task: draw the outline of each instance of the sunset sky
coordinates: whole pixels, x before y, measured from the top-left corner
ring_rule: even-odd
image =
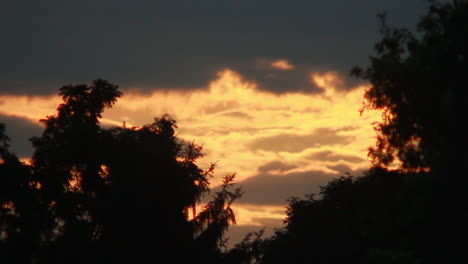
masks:
[[[206,155],[198,164],[204,169],[217,160],[216,178],[212,183],[215,187],[223,175],[237,172],[237,181],[246,193],[235,208],[239,226],[231,228],[230,234],[235,242],[245,233],[267,225],[269,234],[283,222],[288,198],[318,191],[320,185],[347,172],[357,175],[368,167],[367,150],[375,141],[372,123],[379,120],[380,112],[359,112],[367,84],[350,78],[348,74],[353,65],[365,66],[373,52],[373,45],[378,38],[379,23],[375,14],[386,11],[389,24],[414,28],[418,16],[424,13],[427,6],[424,0],[289,1],[263,0],[109,1],[2,1],[0,8],[0,123],[7,124],[7,133],[12,139],[12,151],[24,159],[33,153],[27,138],[41,133],[40,118],[53,114],[61,99],[56,95],[61,85],[88,83],[99,77],[119,85],[124,95],[111,110],[106,111],[101,122],[103,126],[130,125],[140,126],[152,122],[153,117],[168,113],[178,121],[178,137],[204,145]]]

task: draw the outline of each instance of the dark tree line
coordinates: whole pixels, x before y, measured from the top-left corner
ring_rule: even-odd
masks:
[[[111,107],[121,95],[117,86],[102,80],[97,80],[91,85],[64,86],[59,90],[64,102],[57,108],[57,114],[41,120],[45,127],[43,134],[31,140],[35,149],[31,165],[22,164],[16,156],[8,151],[9,138],[5,135],[5,125],[0,125],[0,263],[157,263],[169,261],[173,263],[221,263],[223,234],[231,223],[235,223],[235,217],[230,206],[241,194],[240,189],[233,186],[234,175],[225,177],[222,190],[214,195],[212,201],[190,220],[189,213],[195,214],[195,207],[209,191],[209,181],[213,176],[214,164],[205,170],[198,167],[195,162],[203,155],[201,146],[179,140],[175,135],[176,121],[169,116],[154,119],[153,123],[137,128],[122,127],[106,129],[100,127],[99,120],[104,109]]]

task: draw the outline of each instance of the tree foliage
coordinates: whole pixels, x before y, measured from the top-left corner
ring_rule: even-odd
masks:
[[[263,237],[265,229],[262,229],[256,232],[250,232],[246,234],[243,240],[238,243],[231,249],[224,254],[222,258],[222,263],[229,264],[239,264],[260,263],[262,259],[264,250],[265,241]]]
[[[364,109],[383,109],[383,122],[377,125],[378,137],[376,147],[371,149],[370,154],[376,165],[387,166],[395,159],[401,161],[403,169],[416,171],[422,169],[429,168],[440,170],[445,158],[449,160],[457,145],[460,115],[463,110],[463,102],[466,98],[466,87],[468,79],[468,7],[467,1],[456,1],[442,4],[432,0],[428,14],[422,17],[418,25],[418,33],[415,34],[404,28],[392,28],[385,23],[385,16],[381,15],[382,26],[381,28],[382,38],[375,46],[377,55],[370,57],[371,65],[366,69],[355,67],[351,73],[370,82],[372,86],[366,93]]]
[[[9,151],[9,139],[5,133],[5,126],[0,123],[0,262],[5,263],[27,263],[33,258],[39,247],[40,241],[40,227],[42,222],[38,219],[45,215],[30,167],[21,163],[19,159],[14,154]]]
[[[365,69],[357,67],[352,70],[352,74],[370,82],[371,86],[365,93],[363,110],[372,109],[383,109],[383,121],[375,126],[378,135],[375,147],[371,148],[369,154],[373,161],[373,167],[361,177],[346,176],[331,181],[323,187],[318,195],[309,195],[304,199],[292,198],[289,204],[284,228],[279,229],[272,238],[266,239],[261,243],[260,263],[420,263],[454,263],[468,261],[460,243],[468,234],[466,223],[468,219],[466,185],[467,181],[460,169],[467,155],[459,150],[463,137],[460,126],[468,82],[468,1],[444,2],[430,1],[429,13],[421,18],[416,34],[404,28],[393,28],[386,24],[384,15],[380,15],[382,39],[375,45],[376,54],[370,58],[370,66]],[[401,162],[397,170],[388,170],[393,161]]]
[[[321,189],[319,196],[309,195],[304,199],[292,198],[288,207],[284,228],[277,231],[273,237],[265,241],[265,249],[262,263],[406,263],[427,263],[431,258],[431,222],[427,221],[431,216],[431,201],[432,193],[431,178],[420,175],[410,176],[396,171],[392,172],[375,168],[362,177],[345,176],[331,181]]]
[[[101,128],[99,121],[104,110],[113,106],[122,94],[115,85],[103,80],[95,80],[92,85],[67,85],[59,90],[64,102],[57,108],[57,114],[41,120],[45,127],[42,136],[31,139],[35,149],[31,166],[22,164],[14,155],[8,152],[8,138],[4,132],[4,125],[0,127],[0,153],[3,161],[0,165],[1,184],[0,195],[0,252],[5,259],[4,263],[93,263],[122,262],[134,263],[170,261],[176,263],[192,262],[219,263],[221,256],[222,237],[229,225],[236,222],[230,205],[241,196],[241,190],[233,187],[234,175],[226,176],[222,189],[213,198],[199,213],[190,218],[189,214],[209,191],[209,181],[213,176],[215,165],[205,170],[198,167],[196,161],[204,155],[202,146],[180,140],[175,133],[176,121],[167,115],[154,119],[153,123],[140,127]]]

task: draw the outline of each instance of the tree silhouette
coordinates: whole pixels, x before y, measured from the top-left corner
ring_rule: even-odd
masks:
[[[41,244],[41,229],[44,222],[40,219],[47,215],[40,201],[37,184],[32,177],[31,167],[21,163],[17,157],[9,151],[9,139],[5,132],[5,126],[0,123],[0,262],[5,263],[29,263],[31,259],[35,258],[39,251]]]
[[[99,119],[104,109],[112,106],[121,94],[117,89],[117,86],[102,80],[95,80],[92,86],[82,85],[71,86],[73,85],[64,86],[59,90],[64,102],[57,109],[58,114],[41,120],[45,127],[42,137],[31,138],[35,151],[32,158],[34,174],[40,184],[44,202],[49,208],[51,220],[46,233],[46,240],[51,249],[44,255],[51,257],[45,262],[54,263],[80,263],[84,261],[91,250],[89,241],[96,241],[99,229],[94,220],[96,212],[92,206],[105,187],[104,179],[100,175],[102,168],[101,130],[99,126]]]
[[[377,126],[379,137],[376,147],[370,151],[377,165],[386,166],[395,158],[401,159],[404,170],[417,171],[425,168],[431,170],[433,176],[439,178],[436,186],[439,190],[441,199],[437,199],[433,206],[433,242],[434,252],[438,252],[438,260],[442,262],[455,261],[461,249],[456,241],[468,236],[468,231],[463,223],[468,220],[466,203],[468,199],[465,187],[468,181],[462,172],[462,165],[467,158],[466,151],[459,151],[464,137],[460,121],[463,120],[464,106],[467,97],[468,69],[468,1],[454,1],[447,3],[432,1],[427,15],[423,16],[418,26],[419,34],[414,34],[404,29],[391,28],[383,24],[383,39],[375,46],[379,56],[371,57],[371,65],[366,71],[355,67],[354,74],[371,82],[372,86],[366,93],[367,108],[384,110],[384,122]]]
[[[345,176],[331,181],[321,189],[319,196],[309,195],[304,199],[292,198],[288,207],[285,227],[277,231],[275,235],[264,242],[264,255],[261,263],[333,263],[428,263],[431,259],[431,235],[430,230],[433,222],[429,221],[431,214],[431,199],[433,195],[431,178],[424,175],[413,174],[412,176],[395,171],[391,172],[381,169],[373,169],[361,177]]]
[[[235,245],[234,247],[223,254],[222,263],[229,264],[239,264],[258,263],[262,260],[264,249],[265,240],[263,238],[265,228],[255,232],[251,232],[247,233],[243,240]]]
[[[23,165],[8,149],[8,138],[4,126],[0,126],[0,156],[3,160],[0,164],[0,252],[5,258],[5,263],[93,263],[126,262],[130,263],[163,262],[183,263],[188,262],[219,263],[222,256],[221,250],[223,234],[236,219],[230,205],[243,194],[233,183],[235,175],[226,176],[220,192],[214,194],[213,199],[197,215],[195,208],[209,191],[209,181],[213,176],[215,164],[205,170],[198,167],[196,161],[204,155],[202,146],[180,140],[175,133],[176,121],[168,115],[153,119],[153,123],[140,127],[100,128],[99,120],[104,110],[113,106],[122,94],[115,85],[103,80],[95,80],[92,85],[65,85],[59,90],[63,100],[57,110],[57,114],[41,120],[45,127],[42,136],[30,139],[35,149],[31,166]],[[192,209],[193,217],[189,216]]]
[[[406,29],[393,28],[386,25],[384,15],[380,15],[382,23],[381,32],[384,38],[375,45],[377,55],[370,58],[372,64],[366,69],[355,67],[351,73],[373,84],[365,96],[365,109],[383,109],[383,122],[376,126],[379,135],[376,147],[371,150],[371,156],[377,165],[386,166],[396,158],[401,161],[404,169],[413,170],[428,168],[450,175],[447,171],[461,160],[461,156],[457,154],[458,140],[461,136],[459,122],[463,108],[463,102],[466,97],[466,84],[468,80],[468,5],[465,0],[442,4],[436,1],[431,1],[429,13],[421,18],[418,28],[418,33],[414,34]]]
[[[3,158],[3,156],[7,152],[9,145],[8,143],[10,139],[6,134],[5,131],[6,129],[4,124],[0,123],[0,155],[1,153]]]

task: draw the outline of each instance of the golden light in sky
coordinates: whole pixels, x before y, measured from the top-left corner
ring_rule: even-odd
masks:
[[[291,70],[295,68],[294,65],[290,64],[287,60],[283,59],[281,59],[279,60],[273,61],[271,65],[273,68],[281,70]]]
[[[310,81],[323,90],[323,93],[305,93],[293,92],[278,94],[258,89],[255,83],[244,80],[241,75],[231,70],[223,70],[205,89],[184,91],[157,90],[149,94],[134,93],[136,87],[130,87],[113,108],[105,112],[102,121],[103,125],[122,125],[125,120],[127,126],[135,125],[139,126],[152,122],[153,117],[168,113],[177,120],[179,128],[179,137],[203,145],[206,155],[198,164],[205,169],[212,162],[218,161],[216,174],[220,176],[211,183],[216,187],[224,174],[237,173],[237,180],[241,185],[256,186],[255,190],[246,188],[245,202],[241,200],[234,208],[239,225],[259,226],[264,225],[280,225],[284,216],[287,195],[300,195],[314,191],[307,187],[316,182],[324,183],[332,177],[338,177],[347,171],[354,172],[366,169],[370,166],[367,156],[367,149],[375,142],[375,135],[371,123],[380,120],[380,112],[365,112],[361,117],[359,113],[366,87],[362,86],[345,89],[344,82],[336,72],[315,72],[310,74]],[[48,115],[54,114],[57,106],[61,101],[58,96],[9,96],[0,96],[0,114],[24,118],[35,121]],[[276,61],[277,65],[292,66],[286,61]],[[280,196],[281,203],[268,199],[275,196]]]

